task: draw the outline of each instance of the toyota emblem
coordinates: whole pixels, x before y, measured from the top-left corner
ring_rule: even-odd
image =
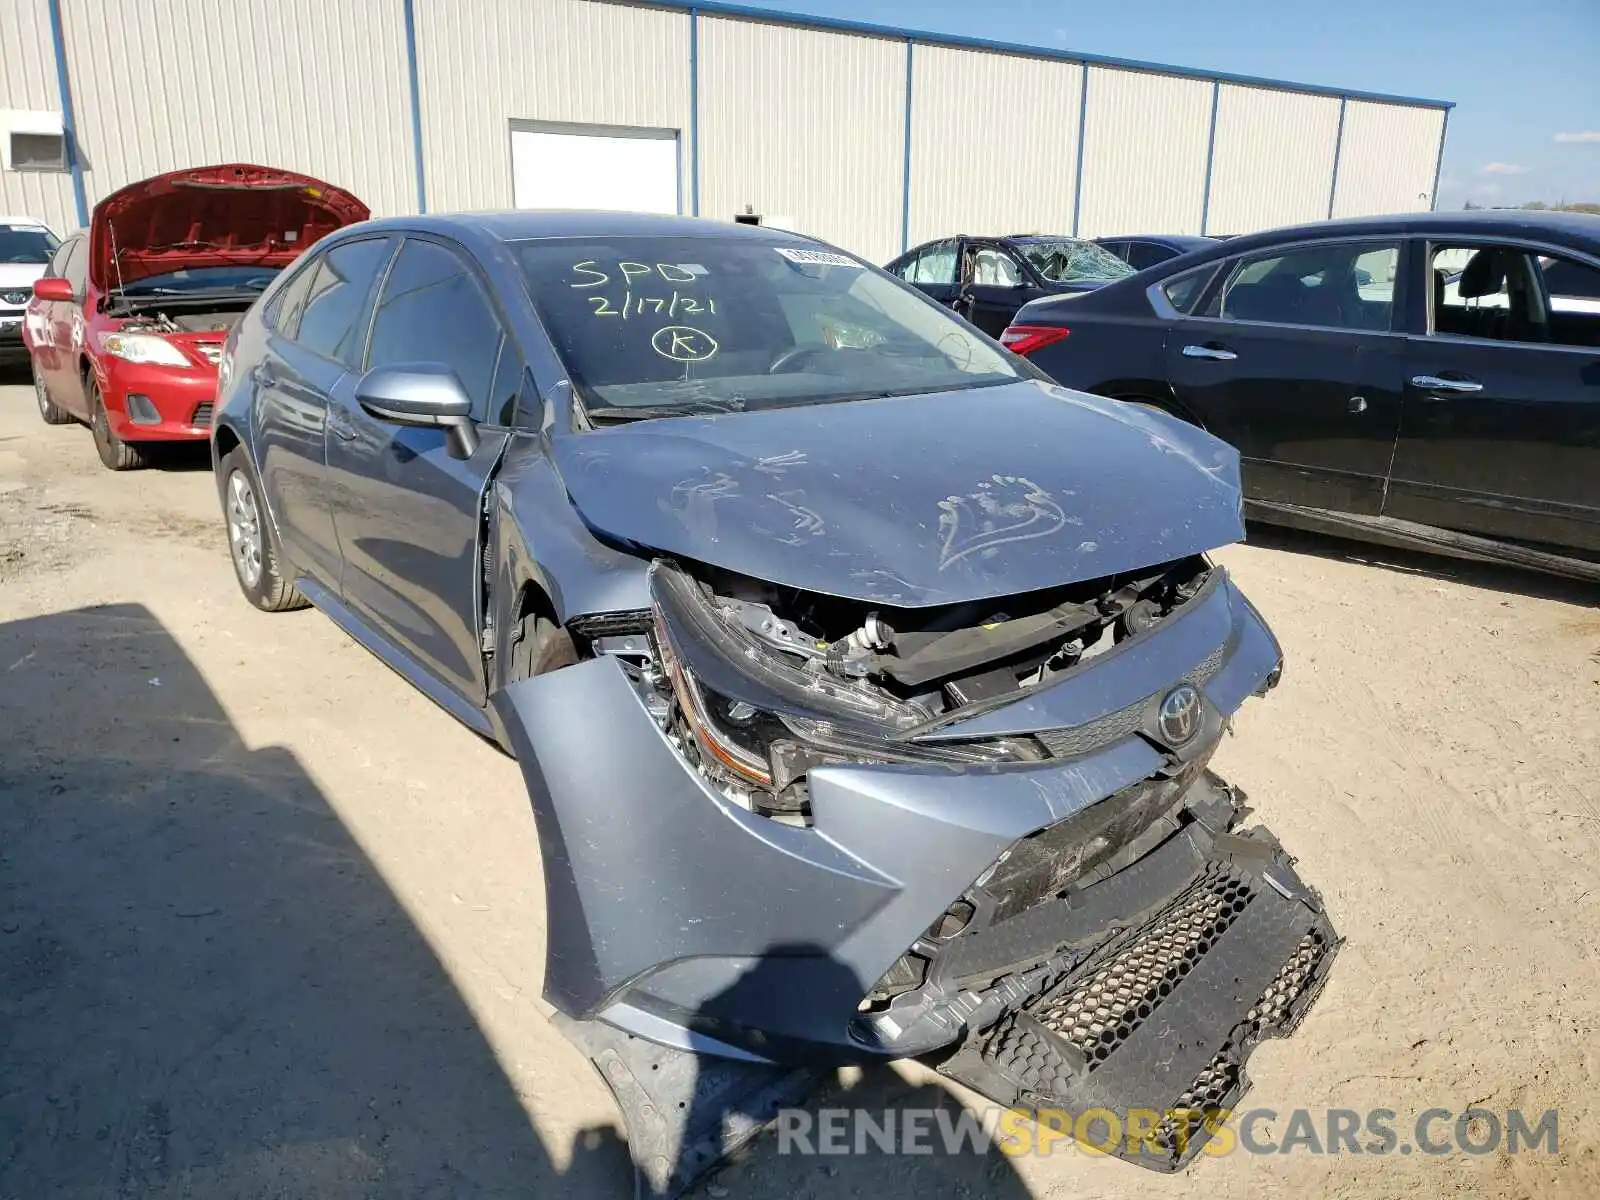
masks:
[[[1189,684],[1183,684],[1169,692],[1161,702],[1158,719],[1159,729],[1163,739],[1171,746],[1179,746],[1191,740],[1199,730],[1201,722],[1201,700],[1198,690]]]

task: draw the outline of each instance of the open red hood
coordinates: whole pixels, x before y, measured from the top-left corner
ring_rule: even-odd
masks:
[[[288,265],[312,242],[337,228],[368,218],[370,209],[350,192],[304,174],[249,164],[225,164],[166,173],[132,184],[102,199],[92,211],[89,237],[91,282],[104,289],[181,268],[239,264]]]

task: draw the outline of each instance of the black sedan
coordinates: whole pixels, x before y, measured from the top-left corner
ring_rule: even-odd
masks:
[[[1189,253],[1214,246],[1218,239],[1197,235],[1127,235],[1095,238],[1095,242],[1126,262],[1136,270],[1143,270]]]
[[[1230,441],[1242,455],[1248,513],[1255,518],[1385,543],[1519,564],[1581,578],[1600,579],[1600,307],[1584,298],[1600,294],[1600,216],[1556,212],[1501,211],[1416,214],[1329,222],[1248,235],[1071,301],[1042,300],[1026,307],[1002,339],[1064,385],[1163,409]]]
[[[1042,297],[1083,293],[1132,275],[1135,269],[1095,242],[1066,237],[1035,235],[980,237],[965,235],[930,242],[911,250],[885,268],[958,313],[991,336],[999,336],[1023,304]]]

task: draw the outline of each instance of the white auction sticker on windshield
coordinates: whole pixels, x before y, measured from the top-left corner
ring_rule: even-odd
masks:
[[[783,257],[792,262],[803,265],[836,266],[860,269],[861,264],[845,255],[823,251],[785,247],[775,247],[776,252]]]

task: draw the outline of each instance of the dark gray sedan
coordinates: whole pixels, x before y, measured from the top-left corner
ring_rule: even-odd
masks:
[[[234,563],[245,596],[264,610],[313,604],[461,721],[515,753],[525,772],[543,849],[549,920],[546,996],[613,1086],[653,1185],[677,1188],[727,1145],[723,1110],[792,1076],[792,1065],[938,1054],[942,1069],[999,1101],[1129,1110],[1232,1106],[1254,1042],[1292,1028],[1319,990],[1338,942],[1318,902],[1265,830],[1240,830],[1241,798],[1206,767],[1233,713],[1278,682],[1282,654],[1261,618],[1206,552],[1243,536],[1237,454],[1180,420],[1061,389],[914,289],[849,255],[789,233],[673,218],[527,213],[368,222],[329,235],[274,284],[227,341],[213,446]],[[1184,1162],[1206,1138],[1179,1118],[1118,1151],[1162,1169]],[[678,1165],[653,1154],[668,1113]]]

